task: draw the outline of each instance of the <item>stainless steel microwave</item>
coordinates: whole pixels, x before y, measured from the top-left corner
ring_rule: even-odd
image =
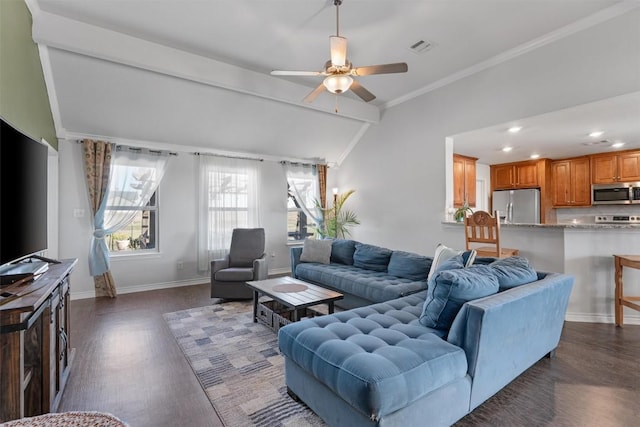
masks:
[[[640,204],[640,182],[635,182],[631,183],[599,184],[592,184],[592,205],[607,204]]]

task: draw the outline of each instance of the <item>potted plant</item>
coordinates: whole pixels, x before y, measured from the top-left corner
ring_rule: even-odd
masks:
[[[462,207],[457,208],[454,213],[454,218],[456,222],[462,222],[464,221],[464,217],[468,215],[473,213],[472,209],[469,207],[467,202],[465,201]]]
[[[341,194],[334,194],[334,204],[332,207],[322,208],[318,200],[315,201],[317,208],[322,210],[324,219],[323,224],[316,228],[318,235],[322,238],[345,238],[350,235],[350,228],[360,224],[356,214],[352,211],[344,208],[345,201],[356,191],[354,189]]]

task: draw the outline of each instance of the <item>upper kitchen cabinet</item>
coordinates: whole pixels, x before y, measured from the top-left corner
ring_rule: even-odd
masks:
[[[630,151],[611,153],[597,154],[591,156],[591,182],[594,184],[603,184],[621,182],[640,181],[640,151]]]
[[[476,158],[464,156],[457,154],[453,154],[453,171],[454,193],[454,200],[453,198],[454,207],[460,207],[464,205],[465,199],[469,207],[476,207]]]
[[[533,160],[493,165],[490,166],[491,180],[491,191],[500,190],[521,189],[540,188],[540,217],[541,223],[551,223],[555,222],[555,210],[553,209],[552,184],[552,174],[551,161],[548,159]]]
[[[589,157],[583,157],[553,161],[551,164],[552,172],[552,198],[554,207],[591,206],[590,183],[590,162]]]
[[[540,187],[539,168],[539,161],[524,161],[521,162],[491,165],[491,184],[494,190],[510,189],[531,188]]]

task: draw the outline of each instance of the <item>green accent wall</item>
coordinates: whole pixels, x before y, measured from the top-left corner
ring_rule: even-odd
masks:
[[[58,144],[37,45],[33,41],[31,33],[32,23],[32,18],[24,0],[0,0],[0,116],[22,131],[38,141],[43,138],[57,151]]]

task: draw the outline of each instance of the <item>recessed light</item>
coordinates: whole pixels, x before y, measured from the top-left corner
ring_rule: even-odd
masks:
[[[619,148],[625,145],[625,143],[623,142],[616,142],[611,145],[612,148]]]
[[[533,154],[531,155],[530,156],[531,159],[536,159],[540,157],[540,154]]]
[[[522,128],[523,127],[515,126],[510,128],[507,130],[511,133],[518,133]]]
[[[596,138],[602,136],[604,132],[602,131],[594,131],[589,134],[590,137],[592,137]]]
[[[512,149],[512,147],[506,146],[507,147],[503,147],[502,150],[504,152],[510,152]]]

